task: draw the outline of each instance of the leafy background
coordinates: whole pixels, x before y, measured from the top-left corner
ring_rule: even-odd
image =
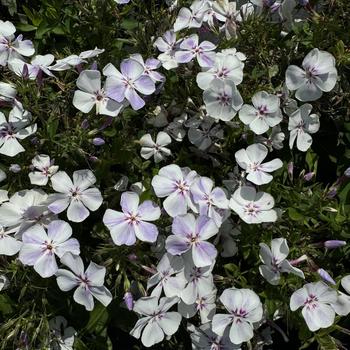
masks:
[[[20,336],[22,330],[28,334],[31,348],[42,349],[48,337],[48,320],[55,315],[63,315],[78,332],[75,349],[143,349],[141,343],[127,334],[138,318],[122,306],[122,296],[132,285],[142,291],[150,274],[140,267],[158,263],[148,244],[140,242],[132,247],[115,247],[100,219],[106,208],[119,208],[120,193],[113,189],[123,174],[129,177],[129,184],[141,180],[148,190],[141,197],[156,200],[150,189],[150,181],[160,168],[140,157],[137,140],[148,131],[154,136],[157,132],[147,121],[158,104],[167,107],[169,122],[181,112],[202,104],[202,94],[195,82],[197,67],[181,67],[176,71],[163,71],[167,79],[163,91],[149,99],[145,108],[136,112],[128,108],[103,131],[98,131],[107,120],[104,116],[84,115],[73,107],[72,100],[78,73],[74,71],[57,73],[58,79],[47,79],[41,88],[34,81],[22,80],[5,70],[0,70],[1,81],[11,81],[16,84],[19,96],[25,108],[31,111],[38,124],[36,139],[26,143],[26,151],[15,159],[23,167],[20,173],[11,175],[7,188],[11,193],[31,186],[27,175],[31,160],[36,153],[49,154],[62,169],[71,174],[76,169],[93,168],[104,197],[104,205],[82,225],[72,224],[75,237],[79,239],[85,261],[92,260],[108,268],[107,284],[115,298],[107,309],[98,303],[90,314],[73,302],[70,295],[59,290],[54,278],[42,279],[30,268],[24,268],[17,260],[0,257],[0,271],[11,279],[10,289],[0,293],[0,349],[22,348]],[[274,181],[265,187],[283,211],[282,219],[271,225],[241,225],[238,254],[232,258],[219,258],[214,271],[218,290],[233,286],[252,288],[266,305],[269,319],[278,308],[287,316],[275,322],[286,332],[290,340],[287,346],[276,329],[273,335],[273,349],[319,348],[330,350],[340,348],[339,341],[350,347],[350,318],[344,318],[328,329],[313,333],[309,332],[299,313],[290,313],[289,296],[303,283],[293,276],[283,280],[278,288],[270,285],[259,276],[258,242],[269,242],[271,238],[286,237],[291,248],[291,259],[306,253],[319,266],[330,272],[337,282],[349,271],[350,246],[327,252],[311,244],[327,239],[349,239],[350,180],[342,176],[350,164],[350,24],[350,2],[346,0],[325,1],[321,11],[310,14],[310,19],[292,29],[285,38],[280,36],[281,24],[270,24],[265,16],[252,16],[240,27],[237,39],[219,40],[219,49],[235,47],[247,56],[243,83],[238,87],[245,102],[249,103],[252,95],[259,90],[274,92],[281,90],[286,68],[291,64],[300,65],[303,58],[314,47],[331,52],[336,58],[339,80],[335,89],[313,104],[313,111],[320,115],[321,127],[310,150],[306,154],[287,148],[275,152],[285,163],[284,168],[277,172]],[[29,0],[23,1],[3,0],[0,8],[1,20],[11,20],[19,31],[34,42],[37,54],[53,53],[57,59],[98,47],[107,50],[97,59],[99,68],[110,62],[117,66],[129,54],[139,52],[144,58],[158,55],[151,42],[170,28],[177,12],[171,13],[163,0],[134,0],[126,6],[117,6],[113,0]],[[242,126],[236,128],[225,127],[225,136],[220,153],[215,155],[220,165],[216,168],[209,159],[199,159],[197,154],[189,151],[191,145],[187,138],[182,143],[172,142],[173,158],[171,162],[194,169],[201,175],[212,177],[219,186],[235,166],[234,152],[247,145]],[[190,349],[190,340],[184,322],[178,333],[168,342],[158,345],[154,349]],[[328,192],[340,177],[343,177],[335,198],[329,198]],[[104,147],[95,147],[90,140],[97,135],[107,140]],[[318,280],[318,275],[310,268],[303,266],[308,281]],[[309,183],[303,179],[303,173],[315,171],[316,175]],[[287,173],[287,164],[292,160],[294,164],[294,180]],[[169,219],[163,219],[158,228],[164,233],[170,224]],[[8,158],[1,157],[1,165],[5,169],[12,163]],[[91,127],[85,130],[80,125],[86,117]],[[129,254],[137,255],[137,261],[130,261]],[[189,6],[190,1],[179,1],[180,5]],[[253,135],[247,134],[249,144]]]

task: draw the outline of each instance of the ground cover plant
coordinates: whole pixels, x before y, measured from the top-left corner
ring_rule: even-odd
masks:
[[[0,11],[0,349],[253,349],[347,349],[350,345],[350,250],[349,246],[350,190],[350,23],[350,3],[345,0],[261,0],[239,1],[217,0],[73,0],[1,0]]]

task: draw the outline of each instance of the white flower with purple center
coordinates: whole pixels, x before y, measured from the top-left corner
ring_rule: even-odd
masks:
[[[96,211],[101,206],[103,199],[99,190],[95,187],[90,187],[96,182],[96,178],[92,172],[92,171],[86,169],[73,172],[73,182],[65,171],[59,171],[51,177],[51,183],[53,188],[57,193],[50,196],[51,202],[48,207],[51,212],[58,214],[62,212],[68,208],[67,212],[67,216],[70,221],[77,222],[83,222],[90,214],[89,210],[92,211]]]
[[[329,328],[334,322],[335,312],[331,305],[337,301],[337,292],[323,282],[317,282],[315,283],[308,283],[293,293],[290,300],[290,307],[293,312],[301,307],[302,307],[302,314],[309,329],[314,332],[322,328]]]
[[[253,106],[247,104],[243,105],[239,112],[239,118],[245,125],[249,125],[250,128],[255,134],[260,135],[264,133],[271,127],[278,125],[283,119],[281,110],[280,109],[280,99],[276,96],[268,93],[264,91],[260,91],[253,95],[252,100]]]
[[[95,49],[82,52],[78,55],[71,55],[65,58],[57,60],[55,65],[48,67],[50,70],[59,71],[64,71],[80,65],[87,62],[86,59],[92,58],[97,56],[104,52],[106,50],[102,49],[98,49],[97,46]]]
[[[171,139],[169,135],[165,132],[162,131],[157,134],[156,141],[155,143],[149,133],[141,137],[140,141],[141,149],[141,157],[145,159],[150,159],[153,155],[155,163],[158,163],[166,158],[166,157],[171,155],[171,150],[164,146],[171,144]]]
[[[107,96],[105,89],[101,87],[101,75],[99,71],[95,70],[85,70],[80,73],[76,83],[77,87],[81,90],[76,90],[74,94],[73,101],[73,105],[78,109],[84,113],[90,112],[95,105],[96,107],[96,114],[108,115],[113,117],[117,116],[125,105],[125,104],[117,102]]]
[[[273,176],[267,173],[275,171],[283,166],[283,162],[277,158],[266,163],[262,163],[266,157],[268,153],[267,147],[259,143],[255,143],[247,147],[247,149],[241,149],[235,153],[235,158],[240,167],[244,169],[247,174],[247,180],[257,185],[261,185],[266,184],[272,181]]]
[[[35,156],[32,161],[32,164],[34,168],[34,171],[30,172],[29,175],[30,180],[31,184],[35,185],[44,186],[48,183],[49,178],[57,172],[59,168],[59,166],[53,165],[54,161],[49,159],[51,158],[47,155],[42,154]],[[36,168],[39,171],[35,171]]]
[[[32,226],[37,224],[46,225],[50,223],[55,217],[48,209],[48,197],[46,193],[38,189],[33,189],[31,190],[24,190],[17,192],[10,197],[9,201],[2,204],[0,208],[0,225],[8,228],[8,231],[16,233],[16,237],[20,238],[23,232]]]
[[[195,303],[189,305],[181,301],[178,305],[178,310],[181,315],[186,318],[191,318],[199,313],[202,325],[203,324],[211,321],[215,313],[216,309],[216,289],[210,291],[207,295],[201,296],[196,299]]]
[[[175,58],[175,53],[178,49],[179,45],[182,40],[176,40],[176,34],[172,31],[168,31],[161,37],[159,37],[155,40],[154,45],[162,53],[158,56],[158,60],[161,62],[163,67],[168,70],[175,68],[179,65]]]
[[[22,236],[22,240],[23,244],[19,254],[19,259],[24,265],[33,266],[35,271],[43,278],[51,277],[57,272],[58,268],[55,256],[61,257],[68,252],[76,255],[80,255],[80,246],[78,241],[74,238],[70,238],[72,234],[72,229],[67,222],[60,220],[54,220],[47,227],[47,234],[43,227],[39,225],[33,226],[24,232]]]
[[[0,21],[0,65],[5,66],[10,61],[14,59],[20,59],[24,60],[22,56],[32,56],[35,51],[33,44],[30,40],[23,40],[23,35],[19,35],[16,39],[14,34],[16,30],[14,26],[11,22],[7,21],[6,22]]]
[[[263,144],[268,147],[270,152],[274,149],[279,150],[283,148],[283,142],[285,138],[285,134],[281,131],[281,127],[278,125],[274,127],[273,127],[270,132],[268,137],[265,137],[260,135],[256,136],[255,140],[258,142]]]
[[[169,309],[178,302],[179,298],[175,297],[168,298],[166,297],[161,298],[158,304],[158,297],[153,296],[151,297],[142,297],[136,301],[133,310],[141,315],[146,316],[139,319],[134,327],[130,332],[131,335],[138,339],[141,337],[142,344],[146,347],[149,347],[160,342],[164,339],[164,335],[169,336],[173,335],[178,330],[182,317],[178,312],[168,312]]]
[[[147,286],[147,290],[155,286],[150,296],[156,296],[159,298],[163,290],[165,295],[168,297],[178,296],[184,288],[186,283],[186,281],[183,275],[184,264],[182,258],[178,256],[174,256],[166,252],[161,259],[157,266],[157,272],[153,276],[148,279]]]
[[[137,91],[144,95],[150,95],[154,93],[155,89],[155,84],[149,75],[145,74],[144,66],[134,59],[130,58],[122,61],[120,66],[121,72],[114,67],[111,63],[104,67],[103,74],[107,76],[105,88],[108,97],[120,103],[125,99],[126,99],[130,102],[131,106],[134,110],[139,110],[145,105],[145,101],[140,96]]]
[[[288,129],[290,131],[289,144],[290,148],[292,149],[296,139],[296,143],[298,150],[305,152],[309,149],[312,143],[312,137],[310,134],[316,133],[319,129],[320,125],[319,118],[317,114],[310,114],[312,109],[312,104],[305,104],[301,106],[289,116]]]
[[[20,104],[16,104],[9,113],[8,122],[5,116],[1,111],[0,114],[0,154],[7,155],[5,156],[13,157],[20,153],[25,151],[25,150],[18,140],[22,140],[35,133],[37,129],[37,125],[35,124],[30,125],[31,121],[31,114],[28,112],[23,110],[22,106]]]
[[[197,173],[187,168],[181,168],[175,164],[171,164],[160,169],[158,175],[154,176],[152,180],[152,186],[157,196],[161,198],[168,197],[163,201],[163,206],[166,212],[172,217],[186,214],[188,207],[195,211],[196,209],[191,197],[190,188],[197,176]]]
[[[207,295],[209,291],[215,290],[215,287],[213,279],[212,270],[214,264],[208,266],[202,267],[197,267],[194,263],[191,254],[184,254],[184,260],[185,264],[184,275],[187,283],[180,296],[182,301],[189,305],[195,304],[196,300]]]
[[[277,212],[274,208],[273,210],[274,203],[274,199],[270,194],[263,192],[256,192],[255,187],[243,186],[236,190],[230,200],[229,207],[235,212],[236,212],[243,221],[249,224],[256,224],[266,222],[274,222],[278,219]]]
[[[11,232],[8,232],[4,227],[0,225],[0,255],[12,256],[18,253],[22,245],[22,243],[14,237],[12,236]]]
[[[213,317],[212,326],[213,331],[220,336],[223,336],[226,328],[229,327],[229,336],[232,343],[237,344],[249,341],[253,336],[253,323],[258,322],[263,318],[263,311],[262,304],[257,294],[253,291],[249,289],[237,289],[232,288],[224,290],[220,298],[220,300],[230,314],[217,314]]]
[[[62,316],[57,316],[49,321],[50,333],[51,331],[50,340],[50,345],[52,350],[73,350],[74,340],[77,334],[76,330],[72,327],[67,327],[68,324],[66,319]]]
[[[232,120],[237,113],[243,105],[243,100],[233,81],[228,80],[224,81],[219,79],[214,79],[210,84],[209,88],[203,92],[203,98],[208,115],[213,118],[217,120],[221,120],[226,122]]]
[[[121,197],[120,204],[123,212],[107,209],[103,218],[103,222],[110,231],[113,241],[117,245],[133,245],[136,241],[136,237],[142,241],[149,242],[155,242],[158,235],[158,230],[156,226],[148,222],[158,220],[161,214],[159,207],[149,200],[144,201],[140,206],[139,203],[139,195],[134,192],[124,192]]]
[[[271,284],[276,286],[279,282],[281,273],[284,272],[288,273],[292,273],[302,278],[305,278],[303,272],[299,269],[291,265],[289,261],[286,259],[289,253],[289,248],[286,239],[282,238],[276,238],[271,241],[271,249],[264,243],[259,243],[260,249],[259,253],[260,259],[264,264],[259,266],[260,274]]]
[[[132,54],[130,57],[138,62],[143,66],[144,70],[144,74],[148,76],[152,79],[153,82],[164,82],[165,80],[165,76],[160,73],[155,70],[159,68],[160,68],[162,64],[160,60],[153,58],[149,58],[144,61],[143,57],[139,54]]]
[[[43,73],[51,77],[54,77],[53,72],[52,74],[49,67],[54,60],[54,56],[51,54],[47,54],[45,55],[38,55],[34,57],[31,61],[31,63],[27,63],[20,59],[14,59],[8,62],[9,69],[19,76],[26,75],[30,79],[35,80],[33,79],[38,79],[39,82],[41,82],[43,77]]]
[[[206,177],[201,177],[197,179],[191,187],[190,190],[192,194],[193,200],[199,207],[199,214],[207,216],[213,219],[217,227],[220,227],[222,223],[225,216],[223,214],[228,207],[229,202],[223,189],[219,187],[214,187],[214,182],[210,178]]]
[[[197,59],[198,63],[201,67],[211,67],[214,65],[216,53],[214,51],[216,47],[214,44],[208,41],[202,41],[199,45],[199,38],[197,34],[193,34],[183,40],[179,46],[180,50],[175,53],[175,57],[178,63],[187,63],[191,61],[195,58]]]
[[[223,336],[219,336],[212,331],[212,323],[206,323],[197,328],[192,325],[189,325],[188,329],[191,333],[192,349],[209,350],[241,350],[241,346],[233,344],[230,340],[228,332],[228,329],[225,331]]]
[[[166,241],[166,250],[173,255],[181,255],[188,251],[191,251],[193,261],[196,267],[202,267],[211,265],[214,261],[217,255],[217,251],[214,245],[206,241],[218,233],[218,228],[213,220],[206,216],[200,216],[196,219],[193,214],[187,214],[182,216],[178,216],[173,219],[172,230],[173,235],[169,236]]]
[[[63,264],[67,266],[71,271],[64,269],[58,269],[57,274],[56,272],[57,284],[62,291],[69,291],[76,287],[77,287],[73,295],[73,299],[79,304],[83,305],[87,311],[92,311],[94,307],[94,302],[93,298],[96,298],[102,305],[107,306],[112,300],[112,296],[109,290],[104,285],[104,280],[106,272],[106,268],[91,262],[85,272],[84,269],[84,265],[82,259],[78,256],[72,255],[71,253],[67,253],[60,259]]]
[[[191,4],[190,9],[184,7],[180,9],[178,15],[174,24],[174,31],[177,32],[183,29],[188,28],[200,28],[202,25],[204,19],[207,12],[210,8],[210,4],[208,0],[196,0]]]
[[[213,80],[217,79],[224,80],[222,81],[228,80],[232,81],[235,85],[239,85],[243,79],[243,70],[244,64],[237,57],[222,53],[217,53],[215,58],[215,62],[213,67],[203,72],[198,73],[196,80],[198,85],[202,90],[206,90],[210,87]]]
[[[304,59],[302,65],[303,69],[300,68],[294,65],[289,66],[286,72],[286,84],[288,89],[293,91],[296,90],[295,97],[301,101],[314,101],[320,98],[324,92],[330,92],[334,87],[337,80],[337,70],[335,66],[335,58],[329,53],[315,48],[310,51]]]

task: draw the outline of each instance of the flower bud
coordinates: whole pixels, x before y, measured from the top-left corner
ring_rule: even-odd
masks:
[[[323,280],[331,284],[336,285],[336,283],[326,270],[325,270],[321,268],[320,267],[317,271],[317,272]]]
[[[297,265],[303,261],[309,260],[308,259],[308,258],[305,254],[300,257],[296,259],[292,260],[289,261],[289,262],[292,266],[296,266]]]
[[[289,162],[287,167],[288,173],[289,176],[292,181],[293,179],[294,164],[293,162]]]
[[[104,139],[100,138],[101,137],[97,137],[93,139],[92,142],[95,146],[101,146],[105,144],[105,143]]]
[[[98,70],[98,66],[96,61],[95,60],[92,64],[90,69],[93,70]]]
[[[10,171],[14,173],[17,173],[21,171],[21,169],[20,165],[16,164],[11,164],[9,168],[9,172]]]
[[[89,123],[87,119],[84,119],[82,123],[81,124],[81,128],[84,129],[88,129],[89,127]]]
[[[310,172],[306,174],[305,173],[304,177],[303,177],[305,181],[310,181],[313,177],[315,174],[314,172]]]
[[[89,159],[91,162],[95,163],[99,161],[98,157],[94,156],[90,156]]]
[[[344,174],[346,177],[350,177],[350,167],[346,169],[344,173]]]
[[[336,240],[328,240],[324,242],[324,247],[328,249],[335,249],[346,245],[346,241]]]
[[[133,310],[134,302],[133,296],[130,292],[126,292],[124,295],[123,299],[125,303],[128,310],[131,311]]]

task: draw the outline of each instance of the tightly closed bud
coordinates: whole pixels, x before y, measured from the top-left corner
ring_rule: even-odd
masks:
[[[287,167],[288,171],[288,174],[291,180],[293,180],[294,162],[293,164],[293,162],[289,162]]]
[[[314,172],[310,172],[306,174],[305,173],[304,177],[303,177],[305,181],[310,181],[313,177],[315,174]]]
[[[95,60],[92,64],[90,69],[93,70],[98,70],[98,66],[96,61]]]
[[[331,198],[330,199],[334,198],[337,194],[337,188],[335,187],[332,188],[331,187],[327,194],[327,198]]]
[[[87,119],[84,119],[82,123],[81,124],[81,128],[84,129],[88,129],[89,127],[89,123]]]
[[[289,263],[293,266],[295,266],[304,261],[308,260],[308,257],[306,255],[302,255],[302,256],[296,259],[292,260],[289,261]]]
[[[99,161],[98,157],[94,156],[90,156],[89,159],[90,161],[95,163]]]
[[[17,173],[21,171],[21,169],[20,165],[16,164],[11,164],[9,168],[9,172],[10,171],[14,173]]]
[[[126,292],[124,295],[123,299],[125,303],[128,310],[131,311],[133,310],[134,302],[133,296],[130,292]]]
[[[336,285],[336,283],[326,270],[325,270],[321,268],[320,267],[317,271],[317,272],[323,280],[331,284]]]
[[[328,249],[335,249],[346,245],[346,241],[336,240],[328,240],[324,242],[324,247]]]
[[[95,146],[101,146],[105,144],[105,143],[104,139],[100,138],[101,137],[97,137],[93,139],[92,142]]]

